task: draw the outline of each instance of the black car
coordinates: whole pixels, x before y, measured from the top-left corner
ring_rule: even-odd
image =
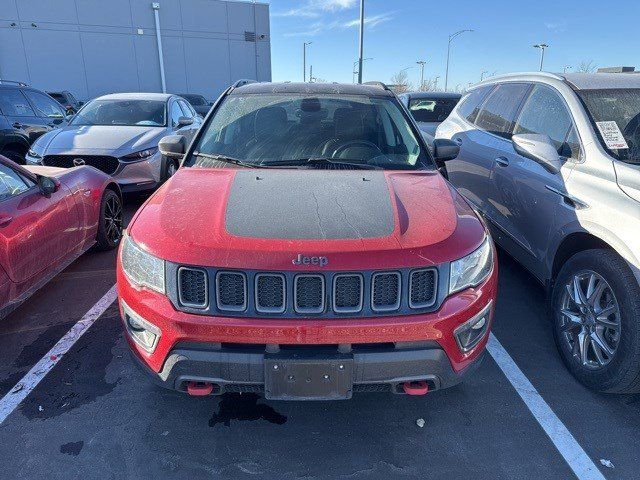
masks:
[[[78,101],[71,92],[67,91],[49,91],[46,93],[55,100],[65,109],[67,113],[72,115],[78,112],[80,108],[85,102]]]
[[[431,142],[435,134],[435,130],[440,123],[446,119],[461,98],[461,94],[450,92],[410,92],[399,95],[400,100],[408,108],[422,132],[426,133],[428,141]]]
[[[25,164],[24,156],[37,138],[47,132],[66,124],[66,113],[61,105],[44,92],[31,87],[24,83],[0,80],[0,154],[20,164]]]
[[[213,103],[208,101],[204,96],[197,94],[177,94],[186,100],[194,109],[197,113],[203,117],[207,114]]]

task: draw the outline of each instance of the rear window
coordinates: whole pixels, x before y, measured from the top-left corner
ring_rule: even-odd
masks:
[[[508,138],[519,107],[529,89],[529,85],[516,83],[509,83],[499,85],[491,92],[483,104],[475,122],[478,127],[490,133],[507,138]]]
[[[414,99],[410,99],[409,105],[409,109],[416,121],[421,122],[444,122],[458,102],[459,98],[416,98]]]
[[[486,86],[475,89],[462,98],[459,105],[458,110],[459,115],[468,120],[469,122],[474,123],[478,113],[481,104],[484,99],[493,86]]]

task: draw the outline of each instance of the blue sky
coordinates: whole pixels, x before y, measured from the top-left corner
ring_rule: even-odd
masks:
[[[363,69],[365,79],[389,82],[392,75],[405,67],[416,66],[406,71],[415,85],[419,83],[420,70],[415,62],[419,59],[426,60],[425,77],[440,76],[439,85],[444,83],[448,34],[467,28],[476,30],[462,35],[452,43],[449,84],[453,88],[478,81],[482,71],[501,73],[538,70],[540,52],[531,45],[545,42],[550,45],[545,54],[545,71],[561,71],[568,65],[576,69],[582,61],[591,61],[598,66],[628,65],[640,67],[637,33],[638,3],[625,0],[614,2],[565,0],[526,2],[516,0],[435,2],[423,0],[366,0],[365,57],[373,57]],[[308,63],[313,65],[314,75],[328,81],[351,82],[353,62],[357,59],[359,0],[270,0],[273,81],[302,80],[302,45],[306,40],[314,43],[308,47]]]

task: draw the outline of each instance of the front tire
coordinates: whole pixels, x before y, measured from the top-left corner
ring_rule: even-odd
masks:
[[[176,160],[167,157],[163,163],[162,173],[161,177],[163,182],[167,180],[174,175],[178,168],[178,164]]]
[[[122,215],[123,211],[121,198],[117,193],[112,190],[105,190],[101,201],[98,231],[96,238],[96,249],[104,251],[116,248],[120,242],[122,235],[123,220]]]
[[[552,309],[555,341],[565,365],[578,380],[592,390],[609,393],[631,393],[640,391],[640,288],[637,280],[625,260],[613,251],[605,249],[593,249],[577,253],[564,264],[557,277],[552,294]]]
[[[25,156],[19,152],[12,150],[8,150],[6,151],[0,152],[0,155],[2,155],[16,163],[20,165],[24,165],[26,163]]]

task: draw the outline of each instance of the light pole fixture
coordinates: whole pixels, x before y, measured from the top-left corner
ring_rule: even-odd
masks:
[[[304,42],[303,45],[303,82],[306,82],[306,48],[307,46],[312,44],[314,42]]]
[[[419,90],[422,91],[424,83],[424,67],[427,62],[423,60],[418,60],[420,61],[415,62],[421,66],[421,77]]]
[[[364,30],[364,0],[360,0],[360,15],[359,38],[359,44],[358,81],[359,84],[362,84],[363,72],[363,52]]]
[[[450,35],[448,39],[447,58],[446,66],[445,83],[445,91],[447,91],[448,83],[449,64],[450,58],[450,54],[451,44],[454,38],[466,32],[474,32],[474,29],[465,29],[456,32]]]
[[[543,65],[544,59],[545,49],[549,47],[549,45],[542,43],[543,44],[537,44],[532,46],[535,48],[539,48],[541,51],[540,66],[539,70],[542,71],[543,69]]]

